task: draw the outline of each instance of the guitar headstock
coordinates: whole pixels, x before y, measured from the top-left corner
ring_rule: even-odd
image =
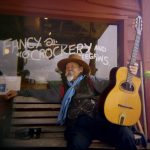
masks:
[[[141,35],[142,29],[142,17],[141,16],[137,16],[135,24],[135,29],[136,27],[137,34]]]

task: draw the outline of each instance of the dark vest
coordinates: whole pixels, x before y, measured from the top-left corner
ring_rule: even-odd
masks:
[[[85,77],[80,83],[80,84],[75,87],[75,94],[72,98],[71,102],[69,106],[67,115],[68,119],[74,119],[78,117],[80,115],[86,114],[90,116],[91,117],[93,117],[94,116],[96,112],[97,100],[95,95],[95,91],[93,86],[89,78],[87,77]]]

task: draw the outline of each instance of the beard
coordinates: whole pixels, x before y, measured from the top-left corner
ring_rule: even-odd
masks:
[[[65,74],[67,81],[69,81],[69,82],[73,80],[74,76],[73,77],[73,73],[74,72],[70,71]]]

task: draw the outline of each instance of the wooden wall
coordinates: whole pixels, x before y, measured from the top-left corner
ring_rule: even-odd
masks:
[[[108,16],[111,18],[118,18],[122,16],[126,16],[133,17],[137,15],[137,12],[140,12],[140,7],[138,1],[139,0],[125,0],[127,1],[121,0],[31,0],[1,0],[0,5],[1,3],[0,10],[1,12],[24,15],[31,15],[48,16],[57,17],[62,18],[60,17],[75,18],[75,17],[78,19],[87,17],[88,18],[92,17],[92,19],[97,18],[95,19],[100,18],[99,15],[102,18],[107,18]]]
[[[143,34],[142,43],[142,56],[144,65],[144,69],[145,71],[149,70],[150,72],[150,39],[149,41],[150,33],[150,17],[149,19],[150,11],[150,1],[148,0],[142,0],[142,8],[143,24],[143,32],[142,36]],[[147,118],[148,132],[148,136],[150,140],[150,91],[149,93],[150,87],[150,78],[145,78],[145,92],[146,108]]]
[[[133,47],[135,35],[135,29],[133,24],[137,15],[142,14],[144,23],[143,28],[143,34],[142,43],[140,48],[140,52],[138,60],[143,60],[144,70],[150,70],[150,43],[148,37],[150,34],[150,22],[148,17],[150,13],[150,0],[0,0],[0,14],[25,15],[29,15],[38,16],[67,19],[89,20],[94,21],[98,21],[109,20],[109,22],[114,21],[119,22],[119,32],[120,38],[119,43],[120,41],[121,56],[119,60],[125,65],[127,61],[130,57],[130,53]],[[150,93],[148,90],[150,87],[150,82],[147,78],[145,81],[145,90],[147,118],[150,118],[150,112],[149,108],[150,102]],[[148,135],[150,139],[150,119],[148,119]]]

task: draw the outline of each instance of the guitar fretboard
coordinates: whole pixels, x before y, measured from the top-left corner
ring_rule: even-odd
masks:
[[[134,65],[136,61],[139,48],[140,38],[141,38],[141,34],[138,34],[137,32],[136,36],[133,49],[132,52],[131,58],[130,61],[129,66],[132,65]],[[128,71],[127,80],[128,83],[131,84],[133,75],[130,71]]]

